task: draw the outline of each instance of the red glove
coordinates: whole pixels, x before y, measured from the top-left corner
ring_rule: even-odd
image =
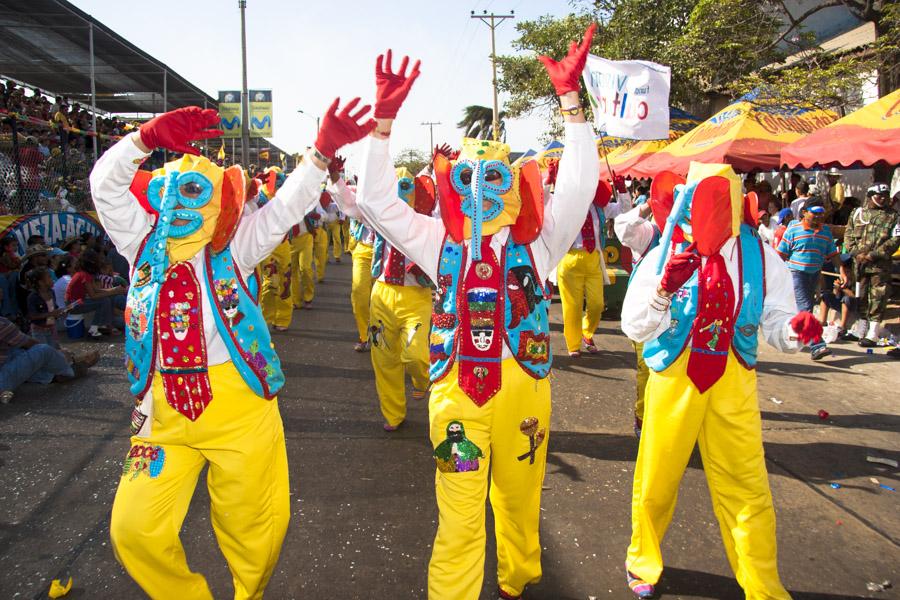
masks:
[[[666,264],[665,269],[660,284],[663,289],[670,293],[674,293],[684,285],[692,275],[701,265],[701,260],[699,255],[695,253],[695,244],[691,244],[685,252],[672,256]]]
[[[330,159],[334,157],[337,150],[343,146],[358,141],[370,133],[376,126],[375,120],[371,118],[361,123],[361,119],[370,111],[370,105],[365,105],[352,115],[351,112],[360,101],[359,96],[351,101],[338,114],[337,110],[340,98],[335,99],[323,118],[315,144],[315,148],[324,156]]]
[[[558,174],[559,164],[559,160],[550,160],[548,166],[547,173],[545,181],[545,185],[550,186],[555,184]]]
[[[561,96],[572,91],[576,92],[580,91],[580,79],[585,66],[586,60],[591,44],[593,35],[596,29],[596,23],[592,23],[585,32],[582,42],[578,46],[575,41],[570,44],[568,55],[562,60],[558,62],[547,56],[543,55],[537,57],[545,67],[558,96]]]
[[[614,188],[617,193],[627,193],[628,190],[625,184],[625,178],[620,175],[616,175],[614,179]]]
[[[149,148],[164,148],[171,151],[195,155],[200,155],[200,150],[188,144],[192,141],[212,138],[223,135],[223,131],[215,128],[220,122],[219,115],[215,109],[203,109],[193,106],[173,110],[158,116],[141,125],[139,131],[142,143]]]
[[[335,156],[332,161],[328,166],[328,171],[333,181],[336,181],[339,176],[340,172],[344,169],[345,162],[344,158],[339,156]]]
[[[809,311],[801,311],[796,316],[791,319],[790,324],[794,332],[797,333],[798,339],[802,344],[808,344],[819,339],[823,332],[823,328],[819,321]]]
[[[384,55],[379,55],[376,62],[376,98],[374,114],[375,118],[392,119],[396,118],[399,110],[414,82],[420,73],[419,69],[420,61],[416,61],[409,76],[405,74],[409,61],[409,57],[404,56],[398,73],[392,72],[391,62],[392,58],[392,51],[388,50],[386,54],[386,62]],[[383,61],[385,61],[384,68],[382,68]]]
[[[453,160],[453,151],[451,147],[447,144],[443,144],[438,146],[435,146],[433,155],[432,162],[437,155],[441,155],[449,160]]]

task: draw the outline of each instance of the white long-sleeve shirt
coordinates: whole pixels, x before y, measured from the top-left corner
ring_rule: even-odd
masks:
[[[670,326],[671,314],[668,308],[660,312],[653,308],[650,301],[655,295],[661,279],[656,273],[660,251],[669,250],[658,246],[647,254],[638,267],[626,292],[621,315],[621,326],[624,333],[635,342],[645,342],[657,338]],[[763,244],[765,264],[765,283],[766,291],[759,328],[765,340],[776,349],[786,352],[794,352],[800,348],[789,322],[797,313],[791,276],[784,262],[770,246]],[[738,288],[740,277],[738,269],[737,238],[730,238],[719,252],[725,259],[726,267],[734,288],[734,298],[741,297]],[[704,266],[707,258],[702,259]]]
[[[364,216],[386,240],[416,263],[433,281],[437,281],[438,265],[446,230],[442,220],[417,213],[397,196],[397,180],[387,141],[370,136],[365,143],[364,158],[357,198],[358,206]],[[560,163],[555,192],[545,205],[543,230],[531,246],[538,277],[546,277],[568,250],[584,221],[584,216],[594,196],[599,175],[599,164],[592,127],[586,123],[565,123],[565,148]],[[509,228],[505,227],[492,237],[490,245],[498,259],[509,236]],[[508,346],[504,345],[503,359],[511,356]],[[471,252],[467,252],[466,272],[471,264]],[[465,247],[469,247],[471,240],[464,240]]]
[[[99,159],[90,176],[91,192],[100,222],[117,249],[133,268],[142,243],[154,225],[154,218],[141,208],[137,199],[129,189],[136,172],[143,161],[148,155],[140,150],[131,138],[127,137],[118,142]],[[245,279],[252,274],[256,266],[276,248],[293,225],[301,222],[305,213],[311,204],[318,201],[320,185],[325,173],[308,159],[301,162],[277,192],[274,198],[258,210],[244,212],[231,244],[231,250],[236,264]],[[201,277],[204,261],[203,251],[188,260],[197,274],[201,289],[203,323],[207,349],[207,361],[210,366],[230,361],[230,356],[216,326],[213,307],[208,302],[205,278]]]
[[[637,206],[615,218],[614,230],[619,241],[624,245],[631,249],[635,261],[639,260],[648,251],[654,235],[654,224],[640,215],[641,206]]]
[[[364,233],[360,243],[371,247],[374,243],[374,231],[368,224],[366,220],[358,206],[356,198],[356,192],[348,186],[342,178],[339,178],[337,182],[333,182],[329,179],[327,189],[342,212],[348,217],[361,223],[364,228]]]

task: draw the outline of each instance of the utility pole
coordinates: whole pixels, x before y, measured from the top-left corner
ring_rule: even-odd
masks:
[[[441,122],[422,122],[421,125],[429,127],[430,137],[429,153],[433,151],[434,147],[433,134],[433,126],[437,125],[441,125]]]
[[[479,19],[489,27],[491,32],[491,46],[493,101],[493,122],[492,129],[494,141],[499,141],[499,114],[498,99],[497,78],[496,55],[495,32],[496,27],[505,20],[515,18],[514,10],[511,10],[509,15],[499,15],[492,13],[488,14],[485,9],[481,15],[476,15],[474,11],[470,11],[470,18]]]
[[[246,0],[238,0],[241,16],[241,33],[242,55],[242,90],[241,97],[242,111],[241,126],[242,152],[241,157],[243,167],[248,169],[249,163],[249,98],[247,78],[247,66],[246,35],[245,18]]]

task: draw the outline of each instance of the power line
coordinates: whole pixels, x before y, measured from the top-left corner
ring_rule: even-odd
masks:
[[[504,20],[515,19],[514,10],[510,11],[510,15],[498,15],[494,13],[488,14],[486,9],[481,15],[476,15],[474,9],[470,14],[470,18],[475,19],[479,19],[489,27],[491,32],[491,51],[492,73],[493,105],[493,115],[492,132],[494,141],[499,141],[499,114],[497,80],[495,30]]]
[[[422,122],[421,125],[429,127],[430,143],[429,148],[429,152],[432,152],[434,147],[433,134],[433,125],[441,125],[441,122]]]

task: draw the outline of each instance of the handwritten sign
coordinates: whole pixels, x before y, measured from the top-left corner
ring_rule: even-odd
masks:
[[[669,139],[669,95],[671,75],[669,67],[646,61],[613,61],[589,54],[583,76],[594,115],[594,126],[606,135],[635,140],[652,140]]]

